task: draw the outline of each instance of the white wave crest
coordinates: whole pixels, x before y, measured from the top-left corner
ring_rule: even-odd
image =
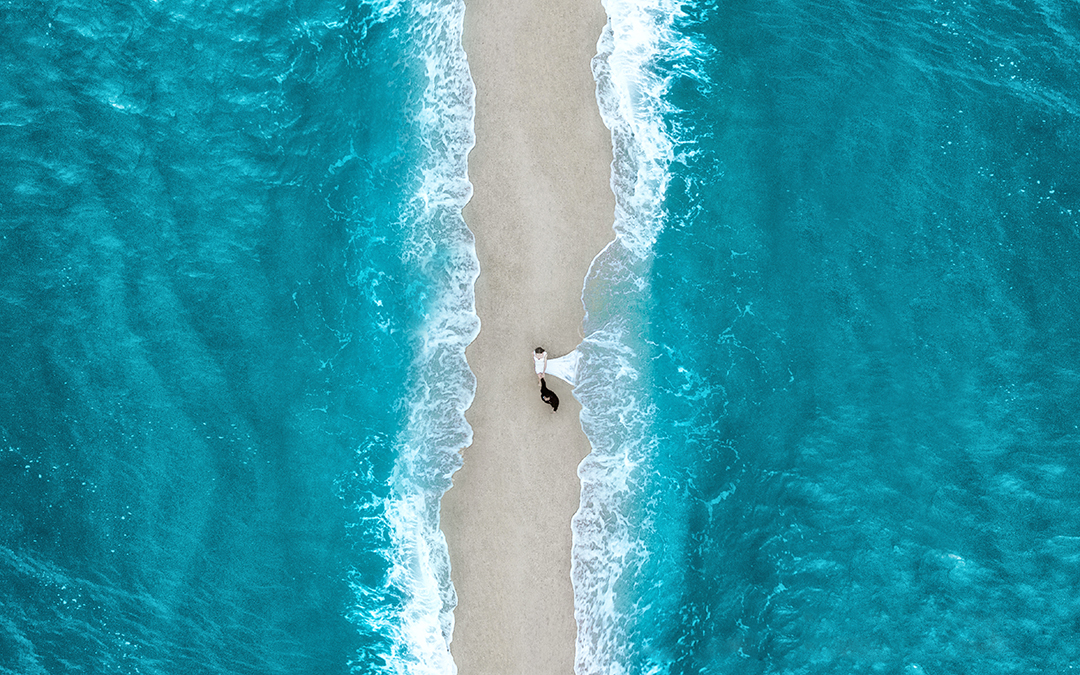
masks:
[[[581,382],[574,393],[582,404],[581,422],[593,448],[577,470],[581,483],[581,502],[573,521],[572,578],[575,596],[575,615],[578,626],[575,670],[580,675],[626,673],[626,650],[633,611],[618,594],[620,582],[625,586],[626,572],[637,568],[649,553],[642,531],[633,521],[642,471],[657,442],[652,433],[655,408],[651,398],[646,351],[640,317],[615,313],[605,315],[595,310],[585,318],[588,335],[582,345],[584,367]],[[605,296],[615,305],[640,292],[638,282],[645,280],[649,260],[638,257],[619,238],[594,261],[589,288],[602,283]]]
[[[604,4],[609,20],[599,40],[592,67],[597,86],[597,97],[602,119],[611,132],[615,154],[611,182],[616,197],[615,230],[629,251],[640,257],[647,257],[663,225],[661,203],[668,186],[669,166],[675,159],[675,141],[664,117],[676,110],[665,98],[674,79],[687,73],[658,67],[660,61],[694,51],[693,44],[674,30],[673,21],[681,14],[680,3],[669,0],[606,0]]]
[[[421,19],[414,24],[425,45],[427,81],[418,127],[427,149],[421,188],[413,200],[411,261],[419,265],[434,286],[412,368],[411,408],[394,482],[402,490],[409,485],[415,491],[395,504],[401,522],[394,530],[404,536],[402,551],[415,553],[409,573],[415,581],[413,598],[403,616],[401,629],[409,640],[412,654],[418,658],[403,673],[451,675],[457,672],[449,651],[456,597],[451,581],[448,550],[439,523],[439,504],[461,462],[460,450],[471,443],[473,433],[464,416],[475,394],[475,378],[465,359],[465,349],[479,333],[479,320],[475,311],[474,284],[479,272],[474,240],[460,213],[473,191],[467,176],[467,156],[474,143],[473,127],[474,89],[461,40],[465,6],[460,0],[434,1],[416,6]]]
[[[594,450],[580,465],[581,504],[573,520],[572,575],[578,633],[575,669],[578,675],[618,675],[629,672],[633,602],[624,592],[628,577],[650,554],[644,534],[633,520],[641,496],[634,487],[642,483],[640,473],[659,442],[652,430],[656,410],[652,400],[644,322],[648,317],[633,312],[648,295],[654,245],[665,224],[664,200],[679,140],[670,119],[677,111],[667,98],[672,82],[688,75],[684,64],[672,67],[673,61],[693,51],[694,45],[674,28],[681,4],[667,0],[605,0],[609,21],[600,38],[593,68],[602,119],[611,132],[614,154],[611,183],[616,199],[614,228],[618,237],[593,262],[583,295],[586,311],[582,380],[574,393],[582,404],[582,426]]]
[[[472,442],[472,430],[463,416],[475,395],[475,378],[465,359],[465,349],[479,333],[479,320],[475,311],[474,284],[480,272],[473,238],[460,213],[472,194],[466,164],[473,140],[474,89],[461,40],[465,6],[461,0],[432,0],[409,6],[392,1],[380,15],[384,18],[400,12],[410,12],[407,22],[409,37],[425,60],[427,81],[421,107],[414,119],[414,133],[423,140],[425,151],[419,167],[420,185],[399,220],[408,235],[403,259],[425,279],[425,320],[412,341],[407,424],[393,443],[398,452],[389,497],[380,505],[391,544],[382,552],[392,566],[386,583],[377,590],[354,584],[359,599],[352,619],[390,640],[390,653],[382,655],[391,672],[407,675],[454,675],[456,668],[449,651],[456,597],[451,581],[447,546],[439,524],[439,504],[461,462],[460,451]],[[389,588],[399,602],[381,602]]]

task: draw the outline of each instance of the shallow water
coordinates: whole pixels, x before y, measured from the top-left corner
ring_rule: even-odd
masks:
[[[3,9],[3,42],[11,51],[0,88],[0,143],[6,179],[0,182],[0,241],[4,382],[0,398],[0,673],[110,672],[138,673],[453,672],[446,649],[454,601],[436,507],[471,433],[462,416],[474,389],[462,352],[478,328],[471,301],[476,256],[459,211],[470,193],[463,162],[471,144],[472,90],[460,45],[461,3],[348,3],[340,7],[268,2],[220,6],[165,0],[159,3],[16,3]]]
[[[597,60],[602,105],[616,145],[617,242],[597,259],[585,290],[588,375],[582,378],[583,422],[595,450],[582,466],[583,503],[575,522],[574,573],[579,624],[578,673],[1063,672],[1080,657],[1076,595],[1080,559],[1078,310],[1080,233],[1076,155],[1079,15],[1069,3],[965,4],[785,3],[764,8],[747,3],[644,6],[614,1],[606,5],[613,22]]]

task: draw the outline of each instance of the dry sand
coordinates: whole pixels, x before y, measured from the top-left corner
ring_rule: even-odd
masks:
[[[467,0],[464,41],[476,90],[476,145],[468,160],[474,195],[463,215],[476,236],[481,272],[475,288],[481,332],[466,354],[477,379],[477,395],[468,415],[475,439],[443,500],[441,517],[459,601],[451,650],[461,675],[572,675],[576,634],[570,573],[571,518],[579,506],[580,485],[575,469],[590,449],[579,422],[580,407],[563,381],[547,379],[562,401],[556,414],[540,400],[530,352],[541,345],[555,358],[575,348],[582,338],[581,290],[590,262],[612,237],[614,201],[610,188],[611,139],[598,114],[590,62],[606,18],[599,0]]]

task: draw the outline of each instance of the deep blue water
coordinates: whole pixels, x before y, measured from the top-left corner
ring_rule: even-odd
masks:
[[[5,2],[0,11],[4,65],[0,72],[0,371],[0,673],[446,673],[453,597],[436,508],[470,433],[462,415],[474,388],[462,351],[478,330],[471,297],[477,262],[460,211],[470,192],[463,163],[472,141],[472,89],[460,44],[460,2],[198,3],[181,0],[88,2]]]
[[[605,5],[612,20],[596,61],[601,103],[615,143],[618,240],[596,260],[586,287],[586,373],[577,392],[594,452],[582,465],[583,503],[575,522],[574,574],[579,625],[578,673],[1065,673],[1080,662],[1080,263],[1080,6],[1070,2],[785,2],[637,3],[612,0]]]

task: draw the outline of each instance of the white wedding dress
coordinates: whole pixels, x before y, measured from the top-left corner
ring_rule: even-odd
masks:
[[[567,382],[572,386],[576,386],[580,359],[580,353],[576,349],[565,355],[554,359],[548,359],[546,367],[546,374],[557,377]]]

